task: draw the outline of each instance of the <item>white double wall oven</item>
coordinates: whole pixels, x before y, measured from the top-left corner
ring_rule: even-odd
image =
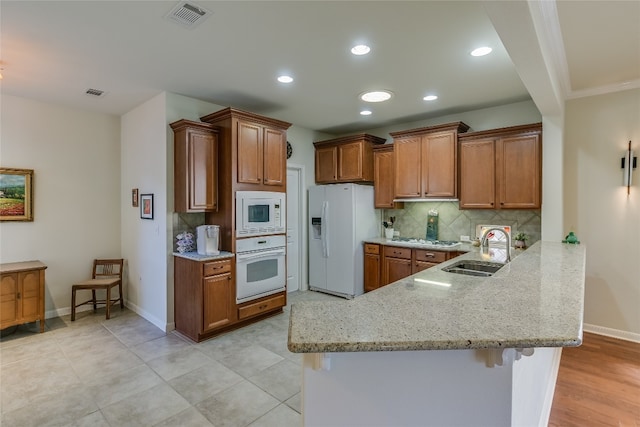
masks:
[[[236,303],[242,303],[280,292],[286,290],[286,193],[259,191],[236,191],[236,291]]]

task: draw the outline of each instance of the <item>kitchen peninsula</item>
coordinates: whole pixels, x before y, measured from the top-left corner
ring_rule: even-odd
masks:
[[[469,425],[545,425],[549,414],[562,347],[581,345],[584,296],[585,246],[538,241],[490,277],[474,277],[445,272],[444,268],[461,259],[488,260],[491,256],[478,249],[349,301],[295,303],[290,311],[289,350],[304,354],[303,373],[303,417],[305,426],[324,425]]]

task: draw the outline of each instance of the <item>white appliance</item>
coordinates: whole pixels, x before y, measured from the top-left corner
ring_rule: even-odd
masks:
[[[236,191],[236,237],[260,236],[264,235],[286,233],[286,193],[259,191]]]
[[[363,240],[380,235],[381,218],[379,212],[374,209],[374,190],[372,186],[349,184],[317,185],[309,188],[309,281],[310,289],[350,298],[363,294]]]
[[[236,288],[237,292],[236,299],[237,303],[242,303],[283,291],[286,285],[286,235],[276,235],[243,239],[236,240]]]
[[[196,235],[197,253],[201,255],[217,255],[220,253],[219,248],[219,231],[220,227],[217,225],[201,225],[196,228]]]

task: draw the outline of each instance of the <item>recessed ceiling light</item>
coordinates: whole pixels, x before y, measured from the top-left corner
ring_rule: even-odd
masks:
[[[289,83],[293,82],[293,78],[287,75],[282,75],[277,78],[278,81],[282,83]]]
[[[384,90],[379,90],[377,91],[372,91],[361,94],[360,98],[364,101],[369,102],[382,102],[388,100],[392,97],[392,92]]]
[[[373,113],[369,110],[362,110],[360,113],[360,115],[367,116],[372,114]]]
[[[424,97],[423,96],[423,100],[428,101],[433,101],[439,98],[435,95],[428,95]]]
[[[477,57],[486,55],[492,52],[492,48],[488,47],[481,47],[474,49],[470,54]]]
[[[370,52],[370,47],[366,45],[356,45],[351,49],[351,53],[355,55],[364,55]]]

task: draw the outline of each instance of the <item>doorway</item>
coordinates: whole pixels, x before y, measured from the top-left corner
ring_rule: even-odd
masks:
[[[286,287],[288,293],[299,290],[303,290],[302,278],[306,276],[304,269],[305,249],[303,244],[305,209],[305,200],[304,165],[287,164],[287,224],[286,238],[287,244],[287,272]]]

